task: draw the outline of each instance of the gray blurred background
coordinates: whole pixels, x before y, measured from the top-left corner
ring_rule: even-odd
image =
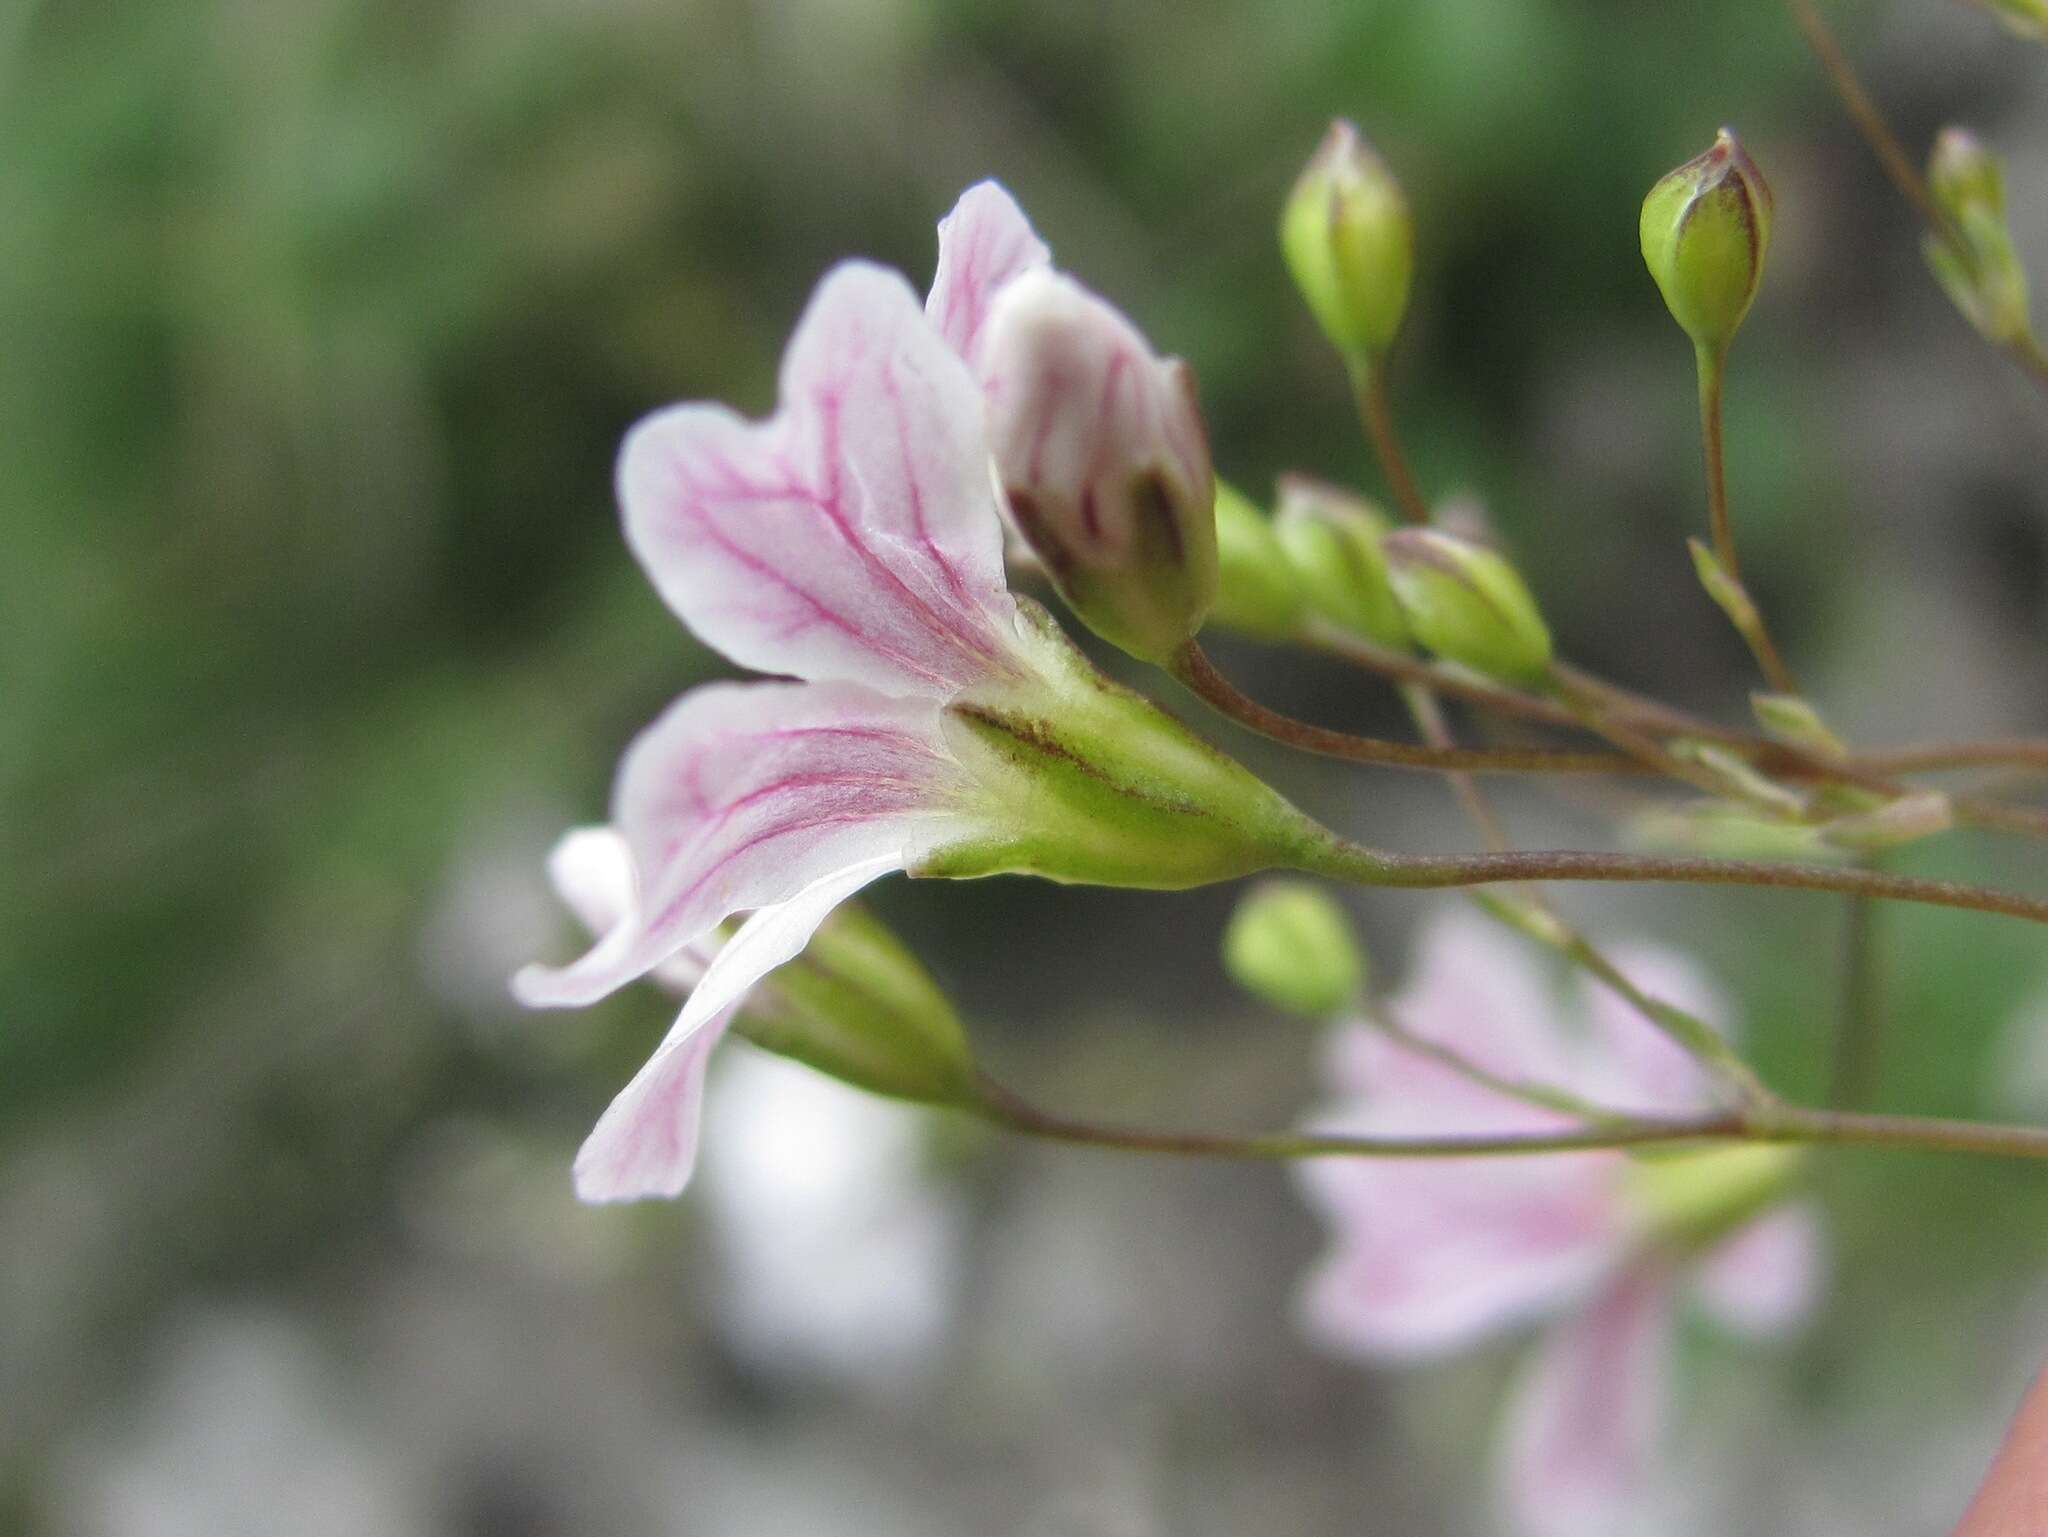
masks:
[[[1641,192],[1732,120],[1778,189],[1778,245],[1730,376],[1730,472],[1751,580],[1830,715],[1866,742],[2048,725],[2048,404],[1966,330],[1921,270],[1915,234],[1771,0],[1238,0],[0,0],[0,1532],[135,1534],[1215,1537],[1484,1531],[1479,1470],[1512,1342],[1444,1368],[1379,1374],[1314,1356],[1292,1327],[1293,1288],[1320,1240],[1281,1169],[1144,1162],[1021,1145],[871,1102],[734,1047],[714,1093],[701,1183],[676,1205],[579,1209],[566,1175],[577,1142],[665,1025],[665,1002],[642,989],[582,1015],[524,1016],[504,994],[514,965],[576,943],[539,875],[556,832],[599,815],[619,747],[677,691],[719,668],[663,611],[621,545],[608,490],[611,453],[636,414],[683,396],[767,409],[776,350],[819,271],[853,251],[930,275],[934,222],[968,181],[1001,177],[1068,265],[1197,367],[1222,469],[1255,491],[1286,467],[1375,484],[1335,366],[1293,300],[1273,249],[1277,204],[1331,114],[1354,115],[1398,168],[1417,210],[1421,269],[1394,389],[1424,483],[1484,500],[1577,659],[1736,720],[1749,682],[1743,653],[1693,586],[1680,540],[1700,522],[1691,367],[1635,252]],[[1910,1534],[1945,1530],[2048,1341],[2048,1183],[2038,1170],[1900,1155],[1833,1154],[1816,1171],[1836,1250],[1826,1316],[1794,1349],[1770,1355],[1687,1336],[1683,1450],[1642,1530]],[[1315,1096],[1313,1032],[1233,996],[1213,957],[1229,891],[1151,898],[1012,882],[881,888],[874,901],[960,1000],[980,1051],[1002,1075],[1065,1108],[1217,1128],[1283,1126]],[[1886,912],[1889,1025],[1878,1096],[1891,1109],[2048,1115],[2048,951],[2016,924]],[[2048,56],[1943,0],[1889,0],[1831,10],[1910,143],[1963,119],[2010,157],[2017,239],[2048,282]],[[1694,945],[1741,998],[1766,1071],[1789,1092],[1822,1092],[1841,910],[1818,898],[1572,894],[1598,933],[1651,932]],[[1309,765],[1218,736],[1346,829],[1415,849],[1470,841],[1435,783]],[[1339,725],[1399,731],[1386,691],[1328,665],[1225,641],[1218,654],[1271,702]],[[1525,843],[1608,838],[1608,803],[1524,788],[1503,801]],[[1958,834],[1901,866],[2039,886],[2040,854]],[[1425,900],[1387,895],[1355,906],[1389,981]]]

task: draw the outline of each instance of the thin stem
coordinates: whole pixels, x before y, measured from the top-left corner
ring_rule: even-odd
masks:
[[[1429,511],[1395,431],[1385,380],[1384,365],[1360,358],[1350,364],[1351,381],[1361,421],[1387,481],[1395,504],[1404,520],[1416,524],[1428,524]]]
[[[1858,767],[1882,774],[1901,774],[1967,768],[2022,768],[2048,773],[2048,738],[2009,738],[1917,744],[1858,753],[1852,760]]]
[[[1169,672],[1219,713],[1259,735],[1298,749],[1355,762],[1426,770],[1543,773],[1632,773],[1628,759],[1613,752],[1534,748],[1475,749],[1434,747],[1354,735],[1302,722],[1272,710],[1245,695],[1217,670],[1197,641],[1190,641],[1174,656]]]
[[[1039,1108],[985,1076],[975,1111],[1012,1131],[1043,1139],[1128,1152],[1256,1160],[1291,1160],[1322,1157],[1415,1158],[1515,1156],[1685,1144],[1753,1142],[1866,1146],[2048,1160],[2048,1129],[1908,1116],[1845,1112],[1782,1104],[1749,1111],[1729,1111],[1690,1117],[1628,1117],[1621,1121],[1550,1132],[1398,1137],[1302,1132],[1239,1135],[1159,1130],[1088,1121]]]
[[[1303,850],[1301,870],[1359,884],[1414,889],[1436,889],[1548,880],[1742,886],[1775,889],[1829,891],[2009,916],[2048,924],[2048,899],[1940,880],[1903,876],[1864,868],[1566,850],[1440,855],[1407,854],[1365,847],[1325,832],[1320,846]]]
[[[1721,605],[1752,652],[1771,687],[1779,693],[1796,694],[1800,692],[1741,577],[1726,488],[1723,413],[1726,350],[1701,344],[1696,347],[1697,379],[1710,533],[1715,559],[1735,591],[1735,601]]]
[[[1435,1062],[1473,1083],[1508,1098],[1597,1124],[1623,1124],[1632,1118],[1624,1111],[1595,1104],[1552,1084],[1498,1075],[1455,1048],[1411,1030],[1383,1009],[1367,1010],[1369,1024],[1409,1052]]]
[[[1835,1039],[1835,1058],[1828,1102],[1836,1109],[1852,1109],[1868,1101],[1875,1084],[1883,1021],[1879,947],[1876,942],[1877,905],[1869,896],[1852,896],[1845,902],[1841,957],[1842,981]]]

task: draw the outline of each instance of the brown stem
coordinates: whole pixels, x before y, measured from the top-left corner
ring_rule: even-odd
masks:
[[[1353,390],[1362,423],[1388,483],[1394,501],[1404,520],[1416,524],[1428,524],[1430,514],[1395,430],[1386,387],[1383,363],[1360,359],[1351,366]]]
[[[1294,748],[1355,762],[1439,771],[1554,773],[1629,773],[1635,770],[1626,757],[1613,752],[1534,748],[1475,749],[1434,747],[1359,736],[1304,723],[1269,709],[1241,692],[1217,670],[1196,641],[1189,641],[1171,660],[1169,672],[1223,716],[1258,734]]]
[[[1899,774],[1968,768],[2020,768],[2048,772],[2048,738],[2009,738],[1907,745],[1858,753],[1852,761],[1859,767],[1881,774]]]

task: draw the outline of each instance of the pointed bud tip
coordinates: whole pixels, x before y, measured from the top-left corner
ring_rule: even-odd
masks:
[[[1302,296],[1328,339],[1348,357],[1367,361],[1383,354],[1394,338],[1405,311],[1413,270],[1413,227],[1404,193],[1388,166],[1351,121],[1335,119],[1297,179],[1283,209],[1279,233],[1283,256]]]

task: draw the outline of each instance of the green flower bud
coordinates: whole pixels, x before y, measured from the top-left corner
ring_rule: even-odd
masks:
[[[1753,713],[1761,728],[1777,741],[1824,758],[1837,759],[1847,756],[1846,744],[1827,725],[1811,702],[1796,695],[1755,692],[1750,696]]]
[[[1949,127],[1938,135],[1928,164],[1928,187],[1936,203],[1953,227],[1954,241],[1932,232],[1923,241],[1923,252],[1938,282],[1970,323],[1987,339],[2002,345],[2021,339],[2030,332],[2028,284],[2008,227],[2002,162],[1964,129]]]
[[[1440,657],[1491,677],[1518,682],[1530,681],[1546,672],[1552,655],[1552,640],[1531,592],[1510,563],[1495,551],[1434,529],[1404,528],[1385,535],[1383,543],[1392,589],[1414,639]]]
[[[1636,846],[1729,859],[1776,860],[1825,860],[1835,854],[1812,826],[1766,816],[1744,804],[1705,800],[1674,807],[1664,807],[1636,816],[1629,825],[1629,841]]]
[[[1141,660],[1161,663],[1197,632],[1216,596],[1218,583],[1212,466],[1191,372],[1183,362],[1157,358],[1137,330],[1111,306],[1062,274],[1034,270],[1004,285],[988,316],[979,357],[988,393],[989,445],[1013,523],[1074,613],[1103,638]]]
[[[944,733],[951,752],[1002,810],[1002,829],[983,838],[951,841],[910,868],[914,876],[971,877],[997,873],[1029,873],[1064,882],[1175,890],[1302,862],[1327,836],[1270,787],[1142,696],[1104,676],[1065,636],[1043,607],[1020,597],[1020,629],[1039,655],[1028,687],[994,681],[968,689],[944,706]]]
[[[1771,235],[1773,200],[1768,183],[1728,129],[1722,129],[1708,151],[1667,174],[1653,186],[1642,207],[1640,226],[1642,254],[1673,316],[1698,347],[1717,352],[1725,348],[1756,298]]]
[[[1953,804],[1945,793],[1930,790],[1904,794],[1875,810],[1838,818],[1820,829],[1823,840],[1835,847],[1864,852],[1881,852],[1950,830],[1955,825]]]
[[[1390,527],[1388,518],[1369,500],[1304,476],[1283,476],[1280,482],[1275,528],[1313,612],[1328,623],[1388,647],[1404,648],[1411,638],[1391,586],[1382,543]]]
[[[1261,883],[1250,890],[1235,908],[1222,939],[1222,960],[1227,971],[1240,988],[1277,1008],[1312,1017],[1334,1016],[1357,1003],[1363,989],[1366,966],[1344,909],[1322,888],[1300,881],[1275,880]]]
[[[2037,41],[2048,42],[2048,0],[1978,0],[1979,5],[1993,14],[2015,35]]]
[[[1265,639],[1284,639],[1295,635],[1305,615],[1302,587],[1273,526],[1262,511],[1233,486],[1218,479],[1215,500],[1216,537],[1220,575],[1217,600],[1209,616],[1212,623]]]
[[[1284,259],[1311,312],[1331,342],[1349,358],[1370,360],[1384,354],[1398,331],[1408,299],[1413,269],[1413,226],[1405,196],[1390,170],[1350,122],[1337,120],[1299,178],[1283,210],[1279,235]]]
[[[929,1103],[958,1104],[973,1101],[975,1075],[967,1040],[950,1003],[918,961],[880,921],[855,903],[838,907],[799,956],[776,970],[752,994],[737,1021],[739,1032],[756,1044],[870,1092]]]
[[[1701,1151],[1645,1153],[1631,1157],[1624,1189],[1638,1226],[1649,1239],[1693,1254],[1710,1248],[1782,1201],[1793,1188],[1803,1162],[1802,1149],[1777,1145],[1759,1144]]]

